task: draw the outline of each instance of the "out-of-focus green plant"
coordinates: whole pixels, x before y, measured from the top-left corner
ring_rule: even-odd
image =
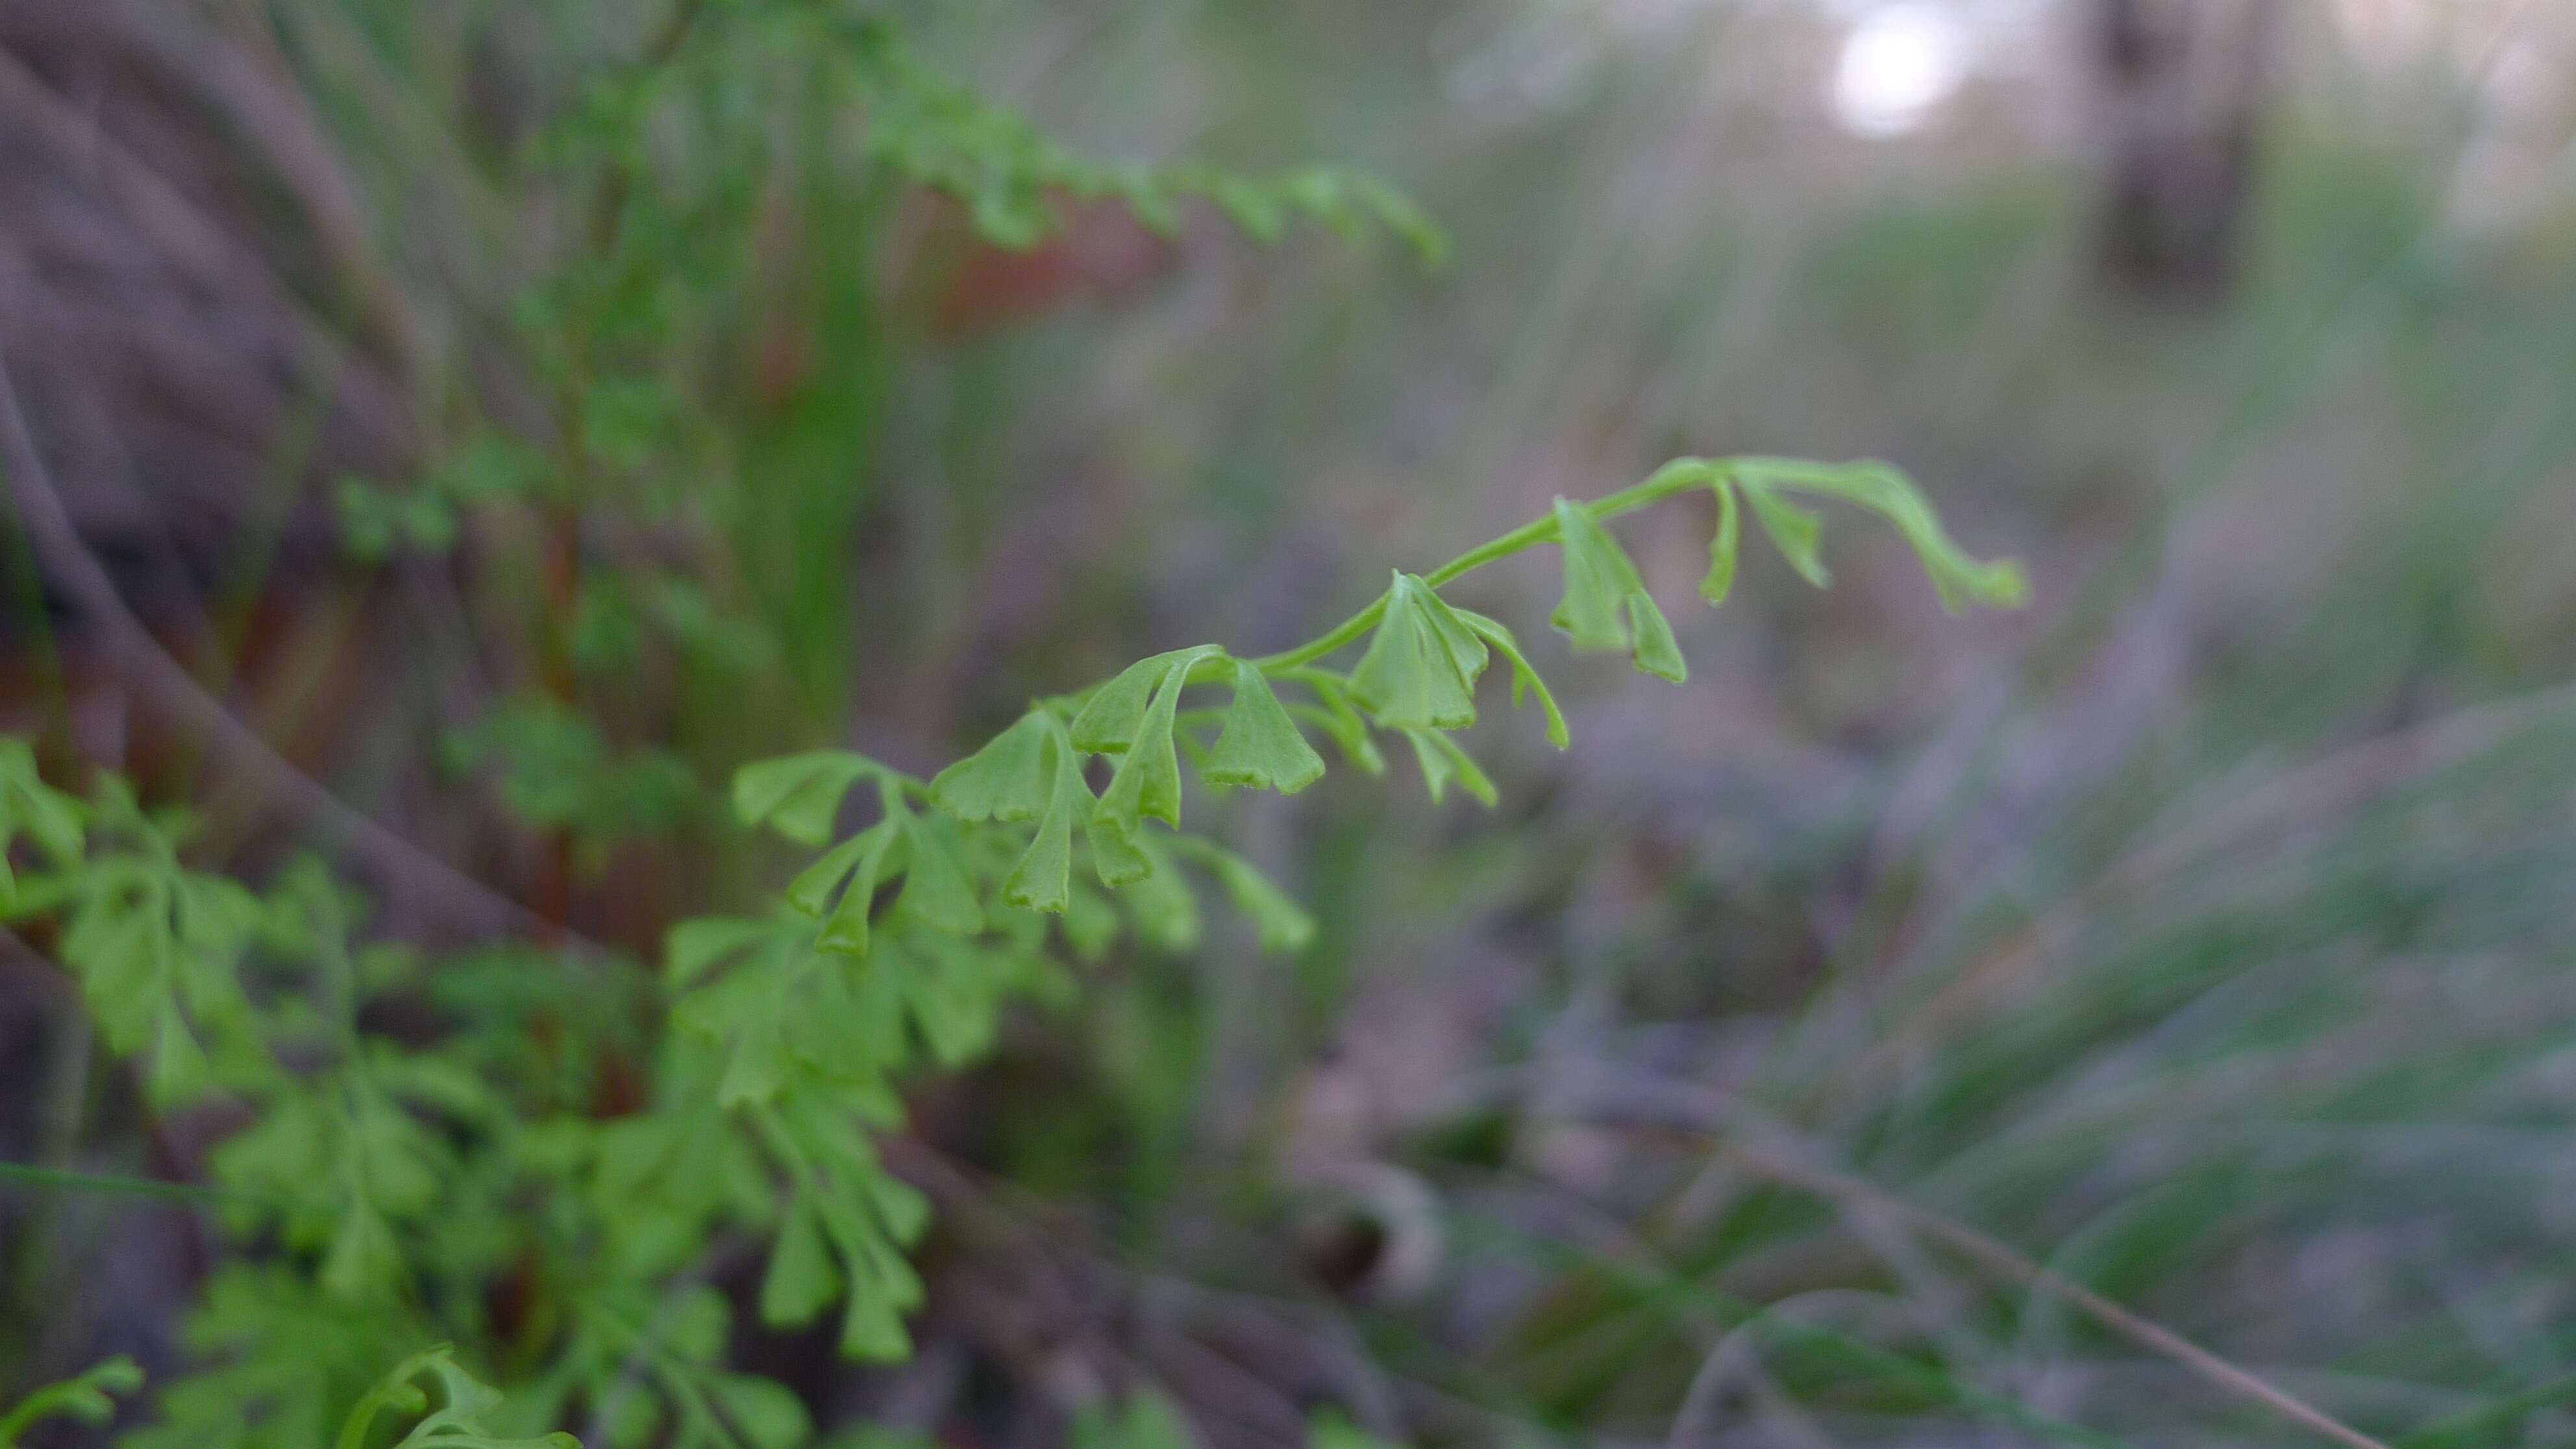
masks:
[[[380,1414],[417,1419],[393,1449],[434,1449],[579,1449],[572,1435],[555,1432],[526,1437],[499,1437],[485,1428],[484,1417],[500,1407],[502,1396],[455,1364],[450,1346],[441,1345],[413,1355],[399,1364],[361,1398],[344,1423],[336,1441],[337,1449],[360,1449],[374,1441],[371,1433]],[[439,1392],[435,1403],[419,1384],[425,1379],[436,1382]]]
[[[1075,1418],[1071,1437],[1073,1449],[1190,1449],[1194,1441],[1179,1412],[1164,1397],[1148,1392],[1135,1392],[1113,1403],[1093,1403]],[[1387,1449],[1384,1442],[1328,1410],[1314,1416],[1306,1428],[1308,1449]]]
[[[0,1415],[0,1449],[15,1449],[23,1433],[46,1418],[63,1417],[90,1423],[103,1423],[115,1412],[111,1394],[131,1394],[141,1387],[144,1376],[130,1358],[120,1356],[101,1362],[72,1379],[42,1387]]]

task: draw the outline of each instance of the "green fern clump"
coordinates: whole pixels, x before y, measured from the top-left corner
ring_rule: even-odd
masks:
[[[72,793],[45,781],[27,744],[0,740],[0,920],[45,926],[109,1050],[132,1062],[156,1108],[218,1103],[239,1126],[209,1154],[205,1188],[235,1251],[210,1274],[185,1336],[197,1365],[162,1388],[129,1449],[529,1449],[581,1440],[596,1449],[796,1449],[817,1439],[805,1405],[783,1384],[729,1367],[735,1309],[717,1283],[742,1247],[759,1253],[753,1309],[770,1326],[831,1323],[840,1351],[858,1361],[900,1360],[925,1287],[911,1260],[932,1203],[887,1162],[908,1084],[986,1057],[1012,1005],[1069,1006],[1086,965],[1128,936],[1177,953],[1201,938],[1201,894],[1222,895],[1271,953],[1303,951],[1317,934],[1305,907],[1224,844],[1181,828],[1196,790],[1301,793],[1342,764],[1378,777],[1398,736],[1436,805],[1452,787],[1491,806],[1498,787],[1462,743],[1498,660],[1556,748],[1571,744],[1569,721],[1519,638],[1442,591],[1483,564],[1554,545],[1562,579],[1550,621],[1576,650],[1625,654],[1640,671],[1678,683],[1688,674],[1673,628],[1607,524],[1662,500],[1707,490],[1719,509],[1703,598],[1727,597],[1747,511],[1801,575],[1823,584],[1817,497],[1876,511],[1915,547],[1945,607],[2019,603],[2021,575],[1961,553],[1913,486],[1886,464],[1682,459],[1626,491],[1549,513],[1425,573],[1395,572],[1375,601],[1302,647],[1252,658],[1211,642],[1155,654],[1090,687],[1036,701],[987,743],[925,779],[843,750],[752,763],[732,778],[733,816],[813,853],[769,901],[671,928],[656,967],[535,935],[442,957],[376,938],[363,900],[317,863],[297,862],[256,887],[188,864],[195,821],[149,807],[113,775]],[[1032,245],[1073,198],[1113,198],[1159,229],[1200,198],[1261,240],[1302,216],[1344,231],[1380,225],[1436,259],[1439,235],[1382,182],[1325,168],[1250,179],[1191,164],[1138,167],[1086,160],[925,65],[888,20],[806,0],[687,0],[649,62],[599,78],[529,149],[594,203],[600,242],[534,277],[515,311],[556,436],[543,448],[488,420],[461,425],[447,456],[407,489],[350,479],[337,495],[355,550],[372,559],[458,548],[479,513],[533,522],[580,555],[575,519],[676,509],[719,449],[674,380],[687,357],[664,288],[689,286],[692,238],[750,213],[746,87],[802,86],[864,167],[952,194],[993,242]],[[453,735],[450,763],[488,769],[512,812],[588,857],[694,815],[696,786],[678,756],[618,748],[577,704],[580,679],[628,668],[648,631],[734,664],[757,657],[720,598],[674,569],[567,581],[568,606],[529,645],[559,676]],[[1188,1440],[1169,1406],[1143,1396],[1084,1419],[1083,1441],[1103,1449],[1176,1449]],[[41,1413],[99,1414],[137,1379],[114,1363],[0,1418],[0,1446]],[[1357,1449],[1368,1437],[1325,1419],[1313,1442]]]
[[[1515,701],[1537,700],[1552,744],[1569,743],[1566,717],[1507,627],[1447,602],[1440,587],[1482,564],[1553,543],[1563,586],[1551,620],[1575,647],[1619,651],[1657,678],[1684,677],[1671,629],[1603,520],[1684,492],[1714,489],[1721,514],[1705,596],[1722,599],[1733,570],[1738,493],[1798,570],[1819,579],[1814,518],[1781,495],[1840,497],[1880,510],[1909,535],[1946,602],[2017,603],[2018,572],[1966,559],[1892,469],[1755,460],[1675,463],[1632,490],[1551,513],[1422,576],[1398,572],[1375,602],[1306,646],[1254,659],[1206,644],[1150,656],[1095,687],[1036,702],[1019,721],[927,782],[847,751],[808,752],[745,767],[733,782],[736,816],[818,852],[764,915],[691,919],[672,929],[658,989],[665,1023],[645,1108],[603,1120],[544,1075],[496,1086],[472,1029],[407,1046],[363,1029],[360,1010],[373,998],[416,990],[436,967],[359,939],[359,903],[309,863],[258,892],[182,863],[188,820],[144,811],[113,777],[82,799],[45,784],[23,744],[0,749],[1,844],[24,845],[8,917],[50,916],[109,1045],[138,1059],[155,1098],[171,1105],[221,1095],[250,1113],[210,1160],[226,1218],[243,1241],[274,1241],[286,1256],[221,1269],[191,1334],[213,1365],[173,1385],[137,1449],[314,1442],[351,1404],[397,1405],[400,1395],[359,1398],[381,1365],[424,1339],[500,1329],[480,1313],[484,1284],[533,1273],[558,1322],[504,1411],[458,1389],[450,1361],[424,1358],[409,1372],[448,1380],[451,1404],[405,1443],[497,1444],[475,1422],[533,1434],[582,1409],[616,1446],[794,1449],[812,1430],[793,1394],[722,1366],[730,1310],[696,1275],[710,1243],[749,1232],[768,1244],[757,1309],[769,1324],[803,1325],[838,1307],[840,1348],[859,1360],[901,1359],[923,1286],[905,1256],[930,1216],[927,1200],[888,1168],[876,1138],[902,1126],[901,1086],[922,1071],[961,1068],[986,1052],[1009,1002],[1066,1003],[1079,988],[1066,963],[1096,959],[1124,932],[1178,950],[1196,940],[1202,882],[1225,894],[1270,951],[1301,950],[1315,930],[1304,908],[1219,843],[1180,830],[1189,773],[1209,789],[1305,790],[1327,772],[1318,739],[1363,773],[1383,773],[1382,733],[1405,736],[1436,802],[1450,783],[1491,804],[1495,786],[1459,742],[1496,657],[1507,662]],[[867,797],[869,824],[834,838],[852,795]],[[1223,708],[1185,708],[1191,693],[1221,688]]]

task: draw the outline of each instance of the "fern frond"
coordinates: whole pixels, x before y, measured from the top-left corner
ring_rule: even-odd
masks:
[[[1247,863],[1205,839],[1179,832],[1185,741],[1206,786],[1297,792],[1327,768],[1302,731],[1310,725],[1367,774],[1384,769],[1374,732],[1393,731],[1409,742],[1435,805],[1452,785],[1491,807],[1497,786],[1452,735],[1475,722],[1475,689],[1496,652],[1510,664],[1514,702],[1537,696],[1551,744],[1567,744],[1566,720],[1535,666],[1502,623],[1450,605],[1439,589],[1472,569],[1547,543],[1561,550],[1565,587],[1552,619],[1577,648],[1624,651],[1640,670],[1679,683],[1687,671],[1669,625],[1604,521],[1684,493],[1713,489],[1721,507],[1705,598],[1722,600],[1733,575],[1739,491],[1799,571],[1821,581],[1817,520],[1780,497],[1791,489],[1845,498],[1881,513],[1917,548],[1945,601],[2018,602],[2018,570],[1971,560],[1952,544],[1912,485],[1885,465],[1680,459],[1629,490],[1583,505],[1559,499],[1547,515],[1422,575],[1397,571],[1377,601],[1305,646],[1250,660],[1211,644],[1152,654],[1092,688],[1035,704],[1017,722],[925,784],[855,756],[810,753],[746,767],[734,783],[739,816],[817,846],[849,785],[870,776],[880,785],[876,820],[828,849],[786,889],[788,906],[823,925],[691,922],[673,933],[674,1020],[725,1054],[716,1100],[755,1113],[791,1184],[762,1297],[766,1314],[794,1323],[846,1301],[845,1350],[872,1358],[900,1349],[900,1312],[917,1294],[895,1247],[918,1223],[881,1215],[886,1184],[862,1138],[838,1138],[851,1179],[837,1191],[820,1186],[812,1163],[822,1151],[781,1124],[816,1121],[837,1082],[883,1092],[920,1059],[952,1067],[983,1051],[1002,1001],[1053,980],[1040,913],[1057,916],[1077,957],[1103,950],[1119,919],[1073,878],[1081,852],[1141,940],[1166,950],[1188,950],[1201,931],[1194,890],[1177,863],[1207,868],[1270,951],[1301,951],[1315,934],[1311,917]],[[925,888],[918,797],[957,838]],[[1233,695],[1223,715],[1180,708],[1186,692],[1224,683]],[[1316,662],[1366,640],[1347,676]],[[1214,748],[1201,751],[1185,727],[1222,721]],[[1301,686],[1315,702],[1281,705],[1273,684]],[[1084,773],[1096,758],[1110,773],[1097,799]],[[829,963],[834,950],[867,958],[862,968]],[[711,980],[707,966],[728,955],[740,964]]]

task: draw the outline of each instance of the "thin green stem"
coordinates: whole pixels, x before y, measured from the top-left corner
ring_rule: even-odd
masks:
[[[1670,497],[1709,486],[1753,468],[1773,469],[1777,465],[1796,465],[1796,460],[1757,458],[1704,459],[1687,456],[1667,463],[1641,483],[1578,506],[1601,520],[1642,509]],[[1266,675],[1282,676],[1364,638],[1383,616],[1388,598],[1383,591],[1369,604],[1330,630],[1298,646],[1250,661]],[[1421,577],[1435,590],[1484,565],[1555,540],[1558,528],[1552,512],[1454,557]],[[1185,682],[1192,685],[1220,682],[1232,665],[1231,658],[1221,657],[1195,664]],[[1105,681],[1040,702],[1068,716],[1076,712]]]
[[[1673,496],[1711,486],[1718,478],[1732,476],[1744,463],[1769,460],[1716,460],[1681,458],[1668,463],[1639,484],[1579,506],[1595,518],[1605,519],[1647,507]],[[1473,570],[1557,538],[1557,526],[1552,512],[1461,554],[1421,577],[1430,587],[1439,588]],[[1307,643],[1253,661],[1264,673],[1276,675],[1321,658],[1365,636],[1383,616],[1387,596],[1382,592],[1373,602],[1337,626]]]
[[[1783,486],[1868,502],[1849,482],[1854,471],[1879,465],[1822,463],[1787,457],[1741,455],[1719,459],[1688,457],[1673,459],[1638,484],[1577,506],[1597,520],[1605,520],[1654,505],[1679,494],[1720,486]],[[1311,664],[1367,636],[1384,617],[1389,595],[1384,591],[1339,624],[1303,644],[1249,661],[1266,675],[1294,679]],[[1557,539],[1558,526],[1553,511],[1452,558],[1420,577],[1435,590],[1481,567]],[[1233,667],[1233,658],[1221,654],[1192,666],[1183,683],[1192,685],[1220,682]],[[1078,711],[1106,680],[1073,692],[1040,700],[1039,705],[1067,718]]]

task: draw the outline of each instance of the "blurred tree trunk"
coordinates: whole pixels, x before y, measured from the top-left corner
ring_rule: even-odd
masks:
[[[2094,0],[2094,57],[2105,130],[2106,197],[2102,221],[2101,260],[2111,286],[2159,301],[2209,304],[2225,296],[2235,275],[2282,7],[2278,0]]]

